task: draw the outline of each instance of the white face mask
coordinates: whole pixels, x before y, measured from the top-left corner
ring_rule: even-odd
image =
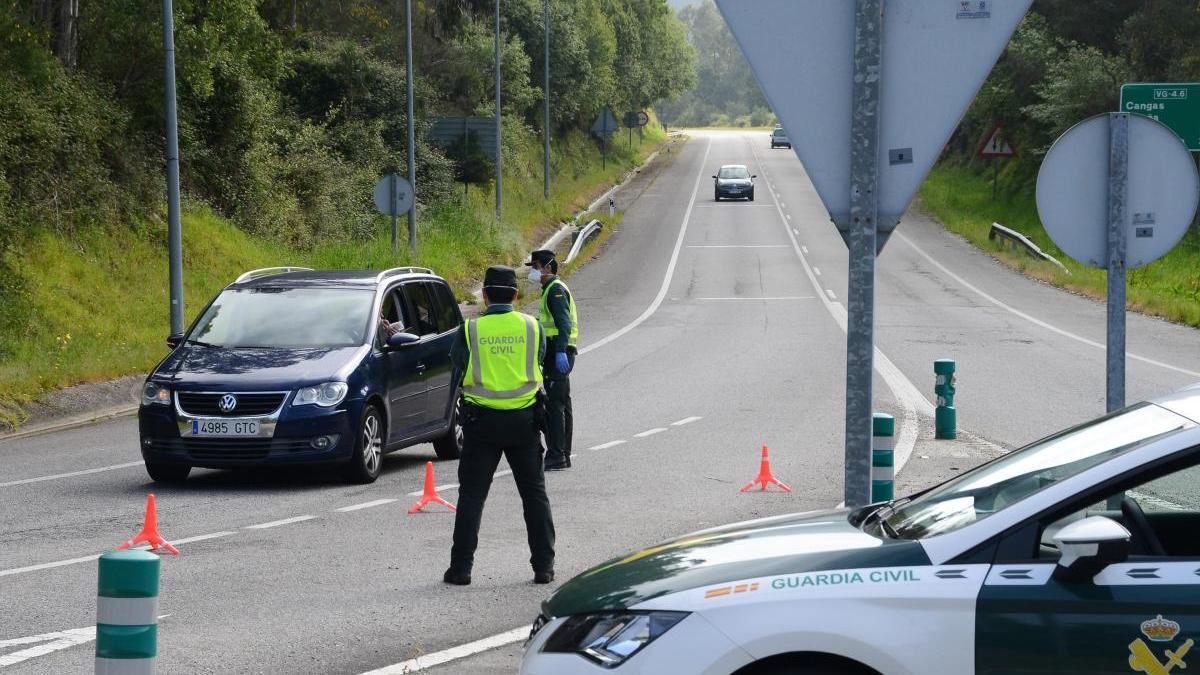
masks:
[[[528,275],[529,281],[536,284],[540,283],[542,278],[542,272],[538,269],[532,269]]]

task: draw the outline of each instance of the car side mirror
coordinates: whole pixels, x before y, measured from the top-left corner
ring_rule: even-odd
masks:
[[[715,179],[718,177],[715,175],[713,175],[712,178]]]
[[[182,342],[184,338],[184,333],[174,333],[169,335],[166,339],[166,343],[169,348],[174,349],[178,347]]]
[[[753,175],[752,174],[751,179],[756,179],[757,177],[757,175]]]
[[[1130,552],[1131,533],[1118,522],[1103,516],[1093,516],[1072,523],[1062,528],[1054,537],[1054,541],[1061,555],[1053,577],[1059,581],[1076,582],[1089,580],[1109,565],[1126,561]]]
[[[394,348],[401,348],[418,343],[420,341],[420,337],[411,333],[401,332],[390,336],[387,341],[388,346]]]

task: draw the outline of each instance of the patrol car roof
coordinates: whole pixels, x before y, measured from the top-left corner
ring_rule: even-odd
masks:
[[[1195,384],[1185,387],[1171,394],[1152,400],[1155,404],[1168,409],[1193,421],[1200,425],[1200,382]]]

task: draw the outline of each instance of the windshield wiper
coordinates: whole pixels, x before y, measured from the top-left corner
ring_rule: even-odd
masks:
[[[189,339],[185,342],[189,344],[194,344],[200,346],[208,348],[218,348],[221,346],[199,340]]]
[[[912,497],[905,497],[882,505],[868,516],[864,521],[864,527],[870,524],[877,522],[883,523],[894,514],[899,507],[911,501]]]

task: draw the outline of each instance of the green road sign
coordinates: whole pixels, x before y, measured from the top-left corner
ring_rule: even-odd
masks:
[[[1140,114],[1156,119],[1170,128],[1180,136],[1191,151],[1200,151],[1200,83],[1140,83],[1123,85],[1121,91],[1121,111]]]

